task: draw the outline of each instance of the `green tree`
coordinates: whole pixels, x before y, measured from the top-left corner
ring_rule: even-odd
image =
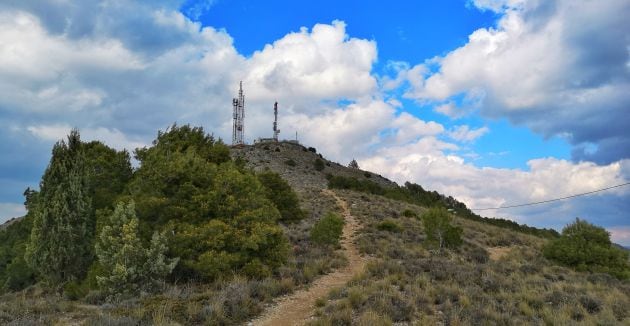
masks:
[[[437,247],[441,251],[445,248],[451,248],[456,247],[462,244],[461,235],[463,231],[460,227],[451,226],[452,218],[446,209],[442,208],[432,208],[422,215],[422,219],[428,243]]]
[[[117,151],[109,147],[98,141],[92,141],[83,145],[86,161],[86,168],[89,172],[90,176],[90,195],[92,198],[92,206],[95,211],[104,208],[113,208],[116,198],[122,194],[125,187],[132,177],[132,170],[129,153],[125,150],[121,151]]]
[[[34,219],[29,242],[26,252],[26,260],[39,276],[54,285],[69,281],[80,279],[84,274],[92,260],[92,253],[91,249],[94,225],[89,190],[89,176],[86,168],[84,154],[78,130],[72,130],[66,142],[60,141],[53,148],[52,157],[40,184],[40,192],[37,197],[37,202],[33,210]]]
[[[135,150],[141,164],[127,188],[129,195],[136,203],[137,215],[141,222],[140,231],[142,239],[148,239],[153,230],[169,230],[169,257],[181,257],[174,273],[178,278],[213,279],[224,273],[242,273],[250,276],[267,275],[286,261],[288,256],[288,241],[278,223],[282,215],[266,195],[270,195],[255,174],[231,162],[226,146],[213,140],[211,136],[204,136],[200,128],[172,127],[166,132],[160,132],[152,147]]]
[[[204,221],[200,223],[186,223],[170,222],[174,232],[173,241],[173,252],[182,258],[181,268],[184,274],[192,272],[191,276],[200,276],[207,279],[213,279],[223,273],[232,271],[243,272],[250,276],[267,275],[285,262],[288,256],[288,242],[277,222],[280,218],[280,213],[266,197],[264,188],[253,174],[240,172],[231,162],[219,165],[208,193],[195,198],[196,206],[206,209],[200,213]]]
[[[337,246],[341,237],[343,230],[344,221],[341,217],[336,214],[330,212],[316,222],[311,230],[310,235],[311,241],[317,244],[322,245],[326,245]]]
[[[154,292],[159,289],[166,276],[170,274],[177,263],[179,259],[168,259],[165,255],[168,249],[166,243],[166,236],[155,231],[147,249],[143,245],[138,233],[139,220],[136,218],[134,201],[125,204],[121,202],[117,205],[107,224],[100,232],[96,246],[96,253],[103,275],[96,277],[99,287],[112,299],[137,295],[142,292]]]
[[[258,179],[265,189],[265,196],[274,204],[281,214],[281,222],[293,222],[298,221],[304,218],[306,214],[300,207],[300,203],[297,195],[286,181],[276,173],[270,171],[267,171],[257,174]]]
[[[560,237],[551,241],[544,247],[543,252],[544,256],[561,264],[572,267],[580,271],[602,272],[610,274],[622,279],[630,278],[630,266],[628,262],[628,252],[615,247],[610,240],[610,234],[603,228],[591,224],[584,220],[576,219],[575,221],[564,228]]]

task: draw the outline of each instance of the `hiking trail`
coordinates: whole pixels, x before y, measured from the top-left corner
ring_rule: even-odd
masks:
[[[359,227],[359,223],[351,214],[347,202],[330,190],[324,188],[323,193],[336,199],[338,205],[342,211],[342,216],[345,221],[341,243],[342,251],[348,260],[348,265],[323,276],[317,279],[306,288],[298,290],[286,296],[279,298],[266,312],[246,325],[261,326],[286,326],[301,325],[305,324],[312,315],[315,309],[315,301],[319,298],[325,297],[330,290],[342,286],[352,279],[354,275],[362,270],[366,264],[366,260],[360,256],[358,250],[354,244],[355,235]]]

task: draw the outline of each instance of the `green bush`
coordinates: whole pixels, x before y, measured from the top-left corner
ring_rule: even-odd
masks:
[[[336,214],[332,213],[328,213],[315,224],[312,229],[310,235],[311,241],[317,244],[322,245],[330,245],[335,246],[339,244],[339,241],[343,231],[344,220]]]
[[[314,166],[315,170],[320,171],[324,170],[325,166],[324,161],[320,159],[319,158],[315,160],[313,164],[314,164]]]
[[[376,225],[378,226],[376,226],[378,230],[392,232],[396,233],[401,232],[403,228],[395,221],[391,219],[387,219]]]
[[[463,241],[461,237],[463,230],[459,227],[455,227],[450,224],[452,219],[451,216],[445,208],[432,208],[422,216],[423,223],[427,237],[427,242],[431,245],[435,245],[440,251],[444,248],[452,248],[461,245]]]
[[[96,276],[99,287],[113,299],[126,296],[135,296],[142,292],[152,292],[158,290],[165,277],[172,272],[179,259],[169,259],[164,256],[167,250],[165,235],[155,232],[147,248],[143,245],[138,233],[139,220],[136,216],[134,202],[130,200],[129,204],[119,203],[114,212],[110,217],[108,225],[104,227],[99,235],[95,248],[99,263],[103,268],[103,276]],[[72,295],[78,295],[80,287],[70,285],[66,291]]]
[[[296,162],[292,159],[288,159],[290,160],[286,160],[284,163],[287,165],[294,167],[296,166]]]
[[[402,213],[403,216],[408,217],[416,217],[418,216],[416,212],[410,209],[405,209]]]
[[[286,222],[293,222],[298,221],[304,218],[306,214],[300,207],[300,203],[297,195],[286,181],[280,177],[277,173],[267,171],[257,175],[257,177],[265,189],[265,195],[276,207],[279,211],[281,216],[281,221]]]
[[[610,240],[610,234],[603,228],[591,224],[584,220],[576,219],[576,221],[568,225],[563,229],[561,237],[548,243],[543,249],[543,253],[546,258],[553,260],[563,265],[574,268],[579,271],[601,272],[610,274],[621,279],[625,279],[630,278],[630,266],[628,262],[628,252],[613,246]]]

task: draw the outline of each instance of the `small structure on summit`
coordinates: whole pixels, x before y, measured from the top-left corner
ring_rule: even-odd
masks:
[[[241,80],[238,96],[238,98],[233,98],[233,129],[232,144],[233,146],[240,145],[244,145],[244,112],[245,102],[242,84]]]

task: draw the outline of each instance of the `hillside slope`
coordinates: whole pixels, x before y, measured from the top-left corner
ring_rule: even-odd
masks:
[[[314,325],[468,325],[488,324],[609,325],[630,324],[630,282],[618,280],[606,274],[582,273],[558,266],[543,258],[541,250],[548,239],[530,234],[528,228],[499,227],[469,217],[455,216],[453,223],[463,229],[463,245],[440,253],[426,247],[426,231],[420,217],[427,211],[427,206],[405,197],[396,201],[400,188],[395,183],[371,172],[349,168],[327,160],[314,150],[288,141],[230,148],[232,160],[256,172],[272,171],[279,174],[296,192],[307,215],[301,221],[281,225],[292,249],[287,263],[268,277],[248,278],[238,274],[228,275],[211,283],[172,280],[163,292],[109,303],[96,291],[73,297],[37,284],[19,292],[6,293],[0,297],[0,324],[116,325],[241,325],[260,317],[281,318],[285,315],[310,316],[306,323]],[[338,248],[315,245],[309,236],[314,225],[330,212],[352,217],[352,237],[347,237]],[[358,191],[347,189],[329,189],[329,179],[336,177],[377,186]],[[454,198],[436,196],[433,203],[458,205]],[[320,283],[343,273],[330,291]],[[308,304],[296,307],[302,303],[288,300],[301,295],[309,298]],[[351,270],[351,277],[343,270]]]

